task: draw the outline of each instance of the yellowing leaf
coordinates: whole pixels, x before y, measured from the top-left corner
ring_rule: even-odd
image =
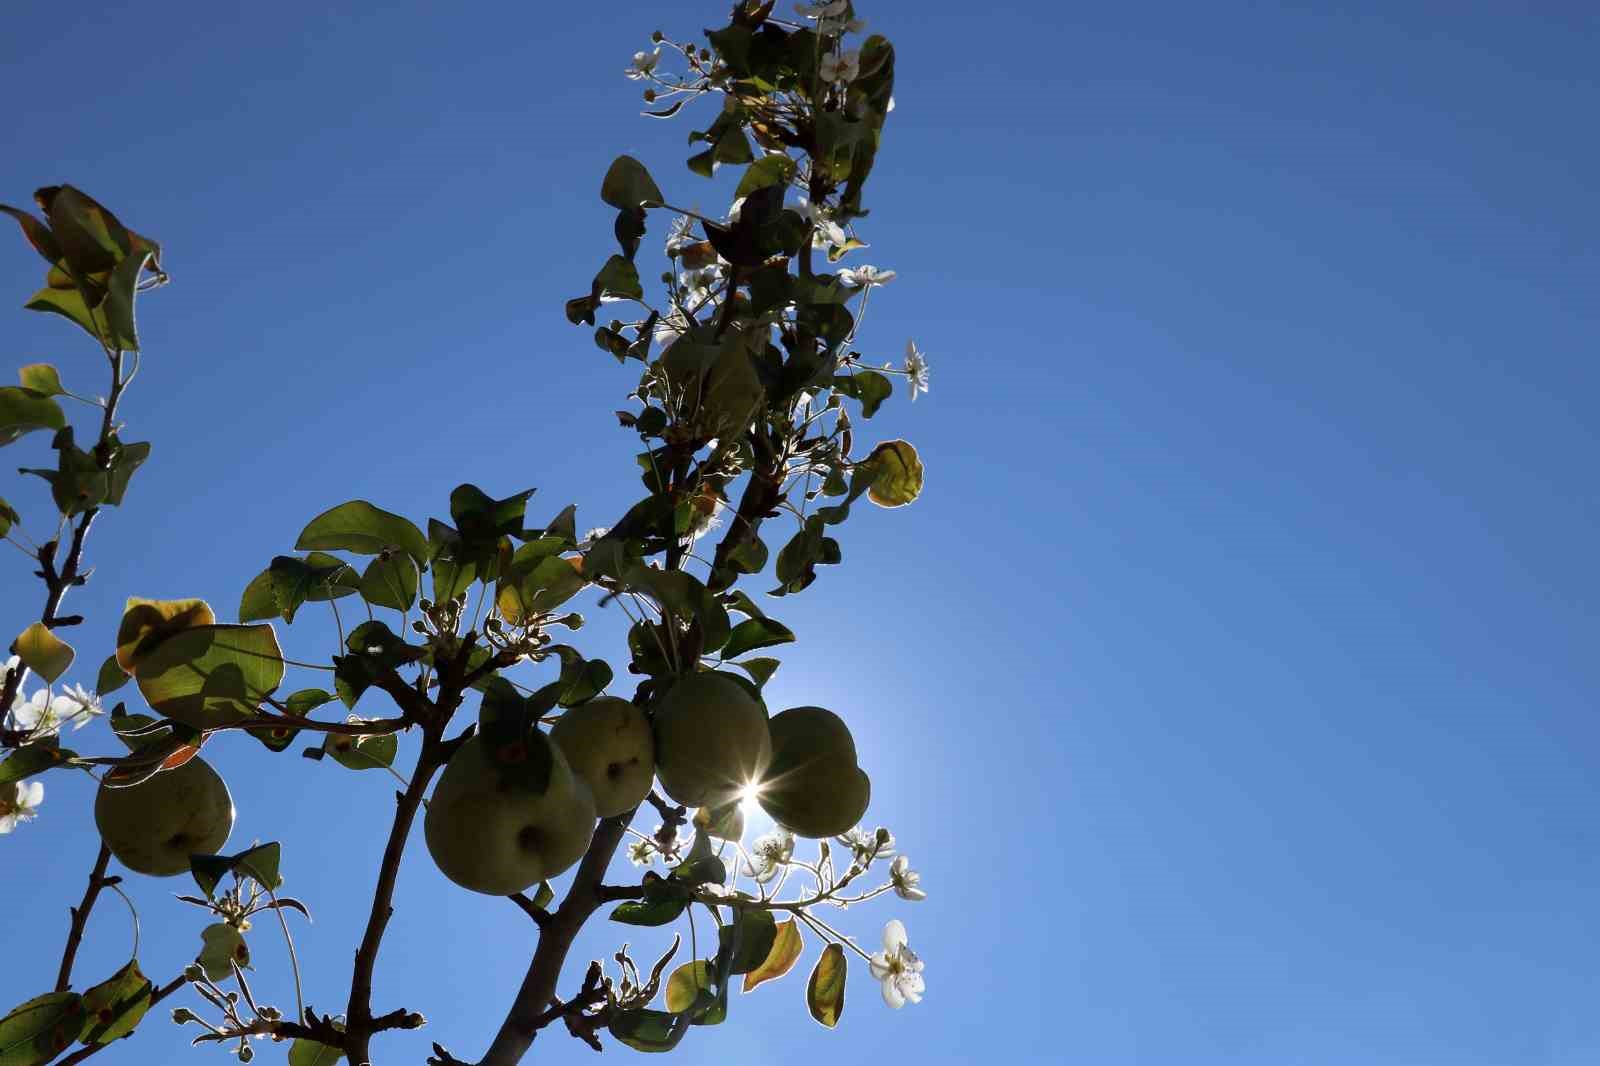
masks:
[[[150,654],[139,661],[135,676],[141,694],[156,712],[201,730],[229,725],[255,714],[264,700],[283,680],[285,667],[273,628],[268,625],[206,625],[182,630],[158,644]]]
[[[702,991],[710,993],[712,983],[709,965],[703,960],[697,960],[677,967],[668,978],[665,993],[666,1008],[669,1012],[678,1013],[689,1009]]]
[[[924,470],[915,448],[903,439],[878,444],[866,461],[875,466],[876,470],[867,497],[875,504],[888,508],[900,507],[912,503],[919,495],[923,487]]]
[[[813,1018],[826,1027],[835,1028],[842,1014],[847,966],[844,950],[839,943],[830,943],[824,950],[811,974],[807,989],[807,1005]]]
[[[151,1005],[153,986],[133,959],[104,982],[89,989],[83,994],[82,1003],[86,1016],[84,1028],[79,1038],[84,1044],[106,1044],[130,1032],[136,1027]]]
[[[804,945],[797,921],[792,919],[778,924],[772,946],[765,960],[757,967],[744,975],[742,992],[747,993],[763,983],[783,976],[791,970],[800,956]]]
[[[22,632],[15,641],[13,649],[27,667],[51,683],[57,680],[69,667],[75,656],[74,650],[41,623],[35,622]]]
[[[214,614],[205,601],[198,599],[158,600],[131,597],[127,600],[117,637],[116,662],[130,676],[136,671],[140,661],[165,640],[186,629],[215,624]]]

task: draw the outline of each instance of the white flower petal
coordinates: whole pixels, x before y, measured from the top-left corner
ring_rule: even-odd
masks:
[[[883,998],[885,1002],[890,1008],[898,1010],[905,1005],[905,997],[897,983],[892,977],[883,981],[881,985]]]
[[[883,943],[886,953],[891,956],[897,954],[908,942],[906,930],[902,922],[897,919],[892,919],[885,926],[883,932]]]

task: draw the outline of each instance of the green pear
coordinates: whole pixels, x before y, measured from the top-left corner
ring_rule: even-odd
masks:
[[[591,788],[599,817],[612,817],[632,810],[642,802],[650,790],[655,774],[654,741],[649,723],[641,709],[628,700],[603,695],[566,711],[551,729],[550,740],[560,748],[574,772]]]
[[[777,823],[804,837],[821,838],[843,834],[860,822],[870,800],[870,780],[858,766],[854,741],[845,723],[835,713],[819,707],[798,707],[781,712],[769,721],[774,755],[758,796],[759,803]]]
[[[711,671],[680,678],[654,705],[657,774],[664,789],[675,801],[690,806],[719,806],[734,801],[752,783],[760,780],[770,760],[772,751],[765,708],[739,682]]]
[[[102,784],[95,799],[94,816],[97,829],[114,856],[130,870],[154,876],[170,876],[188,872],[191,854],[216,854],[229,838],[236,814],[225,780],[206,762],[196,755],[177,768],[161,772],[141,783],[130,787],[112,788]]]
[[[433,792],[424,821],[425,841],[435,862],[445,876],[462,887],[489,895],[510,895],[563,872],[577,862],[589,845],[597,817],[593,795],[555,744],[548,745],[552,762],[547,786],[541,794],[533,792],[493,763],[480,735],[472,737],[453,754]]]

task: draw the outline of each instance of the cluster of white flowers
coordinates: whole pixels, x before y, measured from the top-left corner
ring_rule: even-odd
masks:
[[[75,729],[81,728],[104,710],[98,697],[81,685],[65,685],[59,695],[52,695],[48,686],[37,690],[30,697],[23,694],[21,684],[28,672],[14,655],[0,670],[0,688],[4,687],[13,672],[19,674],[16,695],[6,714],[11,729],[26,734],[32,739],[54,736],[69,724]]]

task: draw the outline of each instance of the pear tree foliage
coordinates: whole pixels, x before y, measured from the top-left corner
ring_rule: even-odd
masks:
[[[371,989],[413,825],[439,871],[462,890],[507,897],[506,919],[538,927],[525,978],[475,1063],[515,1064],[550,1027],[597,1048],[668,1051],[728,1017],[734,984],[749,994],[810,959],[809,977],[788,982],[816,1023],[839,1025],[848,974],[864,969],[892,1008],[922,998],[922,967],[898,918],[887,922],[880,951],[862,947],[828,923],[827,912],[887,894],[920,901],[919,879],[887,828],[865,829],[873,788],[849,727],[851,708],[768,708],[763,693],[794,633],[774,614],[842,561],[842,526],[862,501],[898,509],[922,491],[923,463],[906,440],[864,442],[866,425],[903,379],[910,398],[927,389],[927,361],[912,342],[901,368],[866,356],[858,339],[870,295],[895,275],[845,259],[865,247],[866,191],[893,103],[895,50],[843,0],[798,5],[792,16],[758,0],[739,0],[726,23],[682,44],[658,32],[627,68],[654,119],[694,120],[686,173],[659,179],[638,159],[620,155],[599,179],[599,199],[615,212],[611,248],[563,313],[626,373],[629,391],[612,430],[637,436],[638,499],[607,527],[579,534],[575,504],[535,521],[530,488],[501,495],[465,482],[421,522],[366,499],[332,503],[240,585],[238,605],[129,595],[113,648],[75,650],[67,597],[90,578],[89,546],[152,460],[152,443],[127,438],[124,399],[143,359],[135,311],[167,279],[160,246],[70,184],[38,189],[32,211],[1,205],[48,267],[27,308],[64,317],[98,348],[109,383],[98,397],[81,396],[54,365],[31,364],[0,392],[0,444],[40,456],[20,472],[48,485],[49,508],[0,506],[0,532],[27,554],[43,587],[42,608],[13,639],[0,679],[0,833],[49,831],[43,785],[73,771],[97,780],[93,817],[102,841],[53,977],[41,968],[39,994],[0,1016],[0,1066],[84,1061],[147,1026],[153,1010],[194,1031],[193,1044],[252,1060],[265,1040],[284,1044],[293,1066],[372,1062],[375,1036],[424,1027],[423,1004],[374,1006]],[[310,907],[284,890],[295,859],[293,839],[227,851],[235,811],[227,784],[202,754],[207,744],[245,744],[265,767],[293,747],[327,773],[378,771],[399,780],[387,846],[355,953],[348,1001],[323,1012],[304,1002],[295,938],[341,934],[297,925]],[[144,974],[137,930],[128,964],[96,983],[73,972],[92,907],[114,894],[135,913],[149,877],[191,877],[193,962],[178,974]],[[577,975],[565,972],[572,941],[589,921],[616,923],[619,941],[660,926],[658,947],[636,961],[627,945]],[[582,607],[625,611],[631,627],[608,661],[577,648]],[[339,641],[331,653],[295,646],[293,624],[302,611],[328,611]],[[705,199],[686,187],[721,174],[729,209],[715,216],[673,205]],[[625,857],[638,879],[606,882]],[[429,1063],[466,1063],[435,1043]],[[746,818],[772,823],[771,832],[746,834]]]

